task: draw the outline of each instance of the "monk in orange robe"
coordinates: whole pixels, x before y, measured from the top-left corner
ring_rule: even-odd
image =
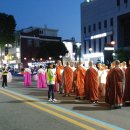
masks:
[[[69,96],[71,91],[72,91],[73,75],[73,71],[71,67],[70,68],[70,64],[68,61],[66,64],[66,68],[65,66],[63,74],[64,80],[64,89],[65,95],[62,96]]]
[[[83,99],[85,95],[84,92],[84,80],[86,72],[86,68],[82,65],[82,62],[80,62],[79,61],[78,66],[75,72],[75,78],[76,92],[76,99]]]
[[[62,64],[60,60],[58,60],[56,70],[56,81],[59,88],[58,87],[59,93],[63,93],[62,88],[62,76],[64,68],[64,66],[62,66]]]
[[[130,105],[130,60],[129,63],[129,67],[126,69],[125,74],[125,88],[123,97],[124,105]]]
[[[109,91],[108,95],[109,93],[108,98],[109,98],[108,100],[111,107],[113,109],[121,108],[123,101],[123,81],[124,75],[123,71],[119,68],[120,66],[120,62],[121,61],[117,60],[115,62],[115,68],[112,69],[110,74],[109,77],[109,81],[110,79],[108,86],[108,91]]]
[[[89,69],[87,69],[85,77],[85,89],[86,99],[91,101],[93,103],[97,102],[99,98],[99,88],[98,90],[99,83],[98,72],[96,68],[94,66],[92,61],[90,61],[89,64]]]

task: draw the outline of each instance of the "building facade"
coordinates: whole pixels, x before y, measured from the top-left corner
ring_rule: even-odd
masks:
[[[81,31],[82,51],[83,57],[88,59],[90,57],[97,58],[102,61],[105,53],[105,60],[111,60],[112,55],[111,55],[114,49],[123,48],[130,48],[130,1],[128,0],[85,0],[81,5]],[[108,56],[106,58],[106,55],[110,55]]]
[[[28,28],[27,28],[17,31],[16,37],[16,46],[10,49],[9,51],[11,56],[15,57],[15,60],[11,60],[7,63],[12,64],[17,64],[21,67],[25,67],[32,64],[33,65],[36,63],[40,62],[44,62],[45,60],[49,60],[49,58],[53,59],[57,57],[55,56],[59,56],[63,54],[62,53],[60,49],[62,48],[58,47],[63,45],[61,37],[58,37],[58,30],[54,29],[43,28],[35,27],[30,27]],[[55,50],[57,51],[54,51]]]

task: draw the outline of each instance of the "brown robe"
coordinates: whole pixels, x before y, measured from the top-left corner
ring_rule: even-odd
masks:
[[[91,67],[86,71],[85,80],[85,90],[86,98],[87,100],[96,101],[98,100],[99,93],[99,89],[98,88],[99,84],[98,71],[95,71],[97,70],[92,67]]]
[[[109,98],[105,101],[111,105],[117,105],[122,104],[123,96],[123,81],[124,75],[121,69],[117,67],[113,68],[109,74],[108,74],[106,87],[107,91],[106,89],[107,94],[107,98]]]
[[[125,74],[125,87],[123,99],[124,103],[126,101],[130,101],[130,66],[126,69]]]

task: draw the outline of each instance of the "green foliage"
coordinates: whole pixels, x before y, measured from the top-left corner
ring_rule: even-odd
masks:
[[[14,32],[15,32],[16,23],[14,17],[11,15],[9,15],[4,13],[0,13],[0,43],[3,47],[5,44],[9,44],[7,43],[12,44],[14,42],[15,38]]]
[[[119,49],[115,51],[116,57],[118,60],[123,61],[128,61],[130,58],[130,49],[126,50],[122,49]]]
[[[38,58],[40,58],[42,54],[40,54],[40,52],[44,52],[44,58],[47,59],[49,58],[47,57],[53,57],[55,59],[59,58],[60,55],[65,56],[66,53],[68,53],[67,49],[63,43],[61,42],[62,43],[56,42],[53,43],[49,42],[45,44],[42,44],[44,45],[40,48],[39,53],[37,57]]]

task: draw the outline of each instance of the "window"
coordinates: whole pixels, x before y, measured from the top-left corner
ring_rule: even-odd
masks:
[[[111,41],[113,41],[113,35],[111,35],[110,38]]]
[[[104,28],[107,28],[107,20],[104,20]]]
[[[88,27],[88,31],[90,34],[91,30],[91,25],[89,25]]]
[[[111,18],[110,21],[110,26],[113,26],[113,18]]]
[[[89,48],[91,48],[91,40],[89,40]]]
[[[104,38],[104,43],[107,44],[107,37]]]
[[[86,27],[84,27],[84,34],[86,34]]]
[[[94,39],[94,52],[96,52],[96,39]]]
[[[39,40],[35,40],[35,47],[40,47]]]
[[[84,41],[84,52],[86,55],[86,41]]]
[[[96,24],[93,24],[93,31],[96,31]]]
[[[30,47],[32,46],[32,39],[28,39],[27,45]]]
[[[128,2],[128,0],[124,0],[124,3],[127,4]]]
[[[99,52],[101,52],[101,46],[102,48],[101,43],[101,37],[99,40]]]
[[[101,22],[99,22],[98,25],[99,31],[101,28]]]
[[[126,4],[126,8],[127,6],[128,0],[124,0],[124,3]]]
[[[120,6],[120,0],[117,0],[117,6]]]

